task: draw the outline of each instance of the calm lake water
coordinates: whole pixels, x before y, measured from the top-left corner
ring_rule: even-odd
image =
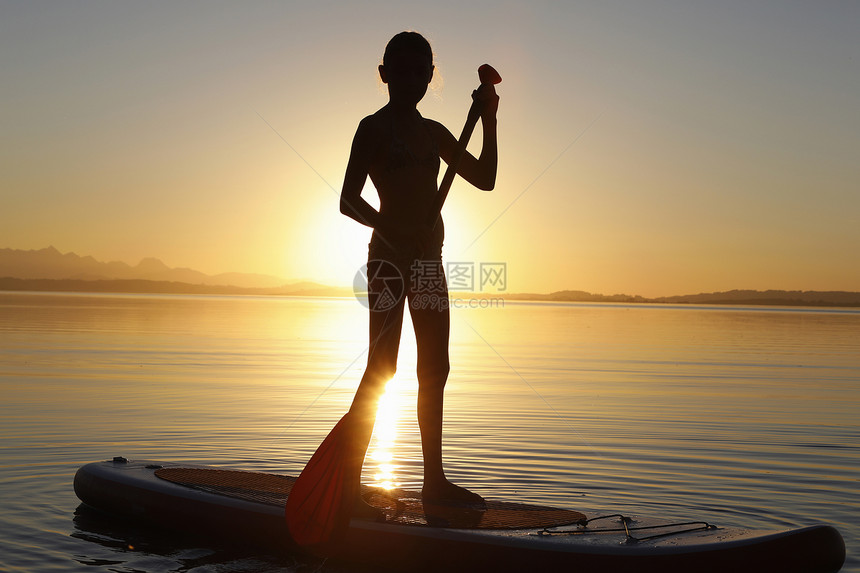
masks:
[[[579,509],[648,514],[754,528],[778,528],[826,522],[839,528],[849,548],[845,571],[860,572],[860,310],[506,303],[503,308],[459,308],[452,311],[452,370],[446,396],[445,456],[449,478],[482,494]],[[295,475],[348,405],[366,360],[366,309],[355,300],[276,298],[0,293],[0,571],[325,571],[354,571],[324,564],[218,546],[99,517],[79,507],[71,482],[79,465],[116,456],[225,466]],[[386,393],[363,481],[420,489],[421,462],[415,410],[414,341],[407,323],[398,373]]]

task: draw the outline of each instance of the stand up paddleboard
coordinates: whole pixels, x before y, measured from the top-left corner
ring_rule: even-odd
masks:
[[[605,513],[585,514],[570,510],[487,499],[485,508],[422,503],[419,493],[365,487],[362,497],[380,511],[377,519],[353,518],[343,540],[327,549],[335,558],[389,569],[415,571],[490,571],[573,570],[689,572],[732,572],[829,573],[839,571],[845,559],[845,543],[836,529],[823,524],[788,530],[760,531],[720,527],[704,522],[674,523],[668,520]],[[158,462],[130,461],[121,457],[80,467],[73,482],[76,494],[84,504],[101,511],[188,533],[213,535],[227,541],[292,551],[297,549],[291,541],[284,516],[285,503],[295,478],[265,473]]]

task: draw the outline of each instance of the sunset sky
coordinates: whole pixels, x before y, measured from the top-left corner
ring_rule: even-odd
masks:
[[[0,248],[37,249],[46,247],[135,264],[145,256],[208,273],[253,272],[348,286],[365,258],[369,231],[338,212],[338,194],[357,121],[387,102],[375,71],[388,38],[405,28],[420,31],[433,43],[439,77],[418,109],[459,134],[481,63],[489,62],[501,72],[499,121],[500,165],[496,190],[489,194],[456,183],[445,208],[447,261],[507,263],[508,291],[548,292],[565,289],[658,296],[744,288],[860,291],[860,10],[857,1],[788,2],[783,0],[546,2],[90,2],[0,2]],[[369,181],[364,195],[376,196]]]

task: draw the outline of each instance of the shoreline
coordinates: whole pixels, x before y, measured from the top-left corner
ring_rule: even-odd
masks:
[[[744,290],[649,298],[626,294],[608,295],[594,294],[583,291],[559,291],[547,294],[535,293],[479,293],[451,290],[451,298],[498,300],[517,302],[567,303],[654,304],[738,306],[775,306],[841,308],[860,308],[860,293],[839,291],[786,291],[772,290],[764,291]],[[269,288],[253,288],[133,279],[110,279],[94,280],[72,279],[24,279],[4,277],[0,279],[0,292],[58,292],[104,294],[165,294],[188,295],[255,296],[278,296],[340,298],[356,296],[352,289],[344,287],[296,288],[287,286]]]

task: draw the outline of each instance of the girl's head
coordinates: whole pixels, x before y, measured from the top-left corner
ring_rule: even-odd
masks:
[[[417,54],[425,57],[429,66],[433,67],[433,56],[432,49],[428,41],[419,33],[412,31],[405,31],[395,35],[387,44],[383,57],[383,66],[389,65],[394,57],[398,54],[409,52]]]
[[[432,49],[428,41],[418,32],[405,31],[394,36],[388,43],[385,50],[382,63],[379,67],[379,72],[382,82],[388,85],[389,97],[394,100],[417,104],[423,97],[432,78],[434,69]]]

